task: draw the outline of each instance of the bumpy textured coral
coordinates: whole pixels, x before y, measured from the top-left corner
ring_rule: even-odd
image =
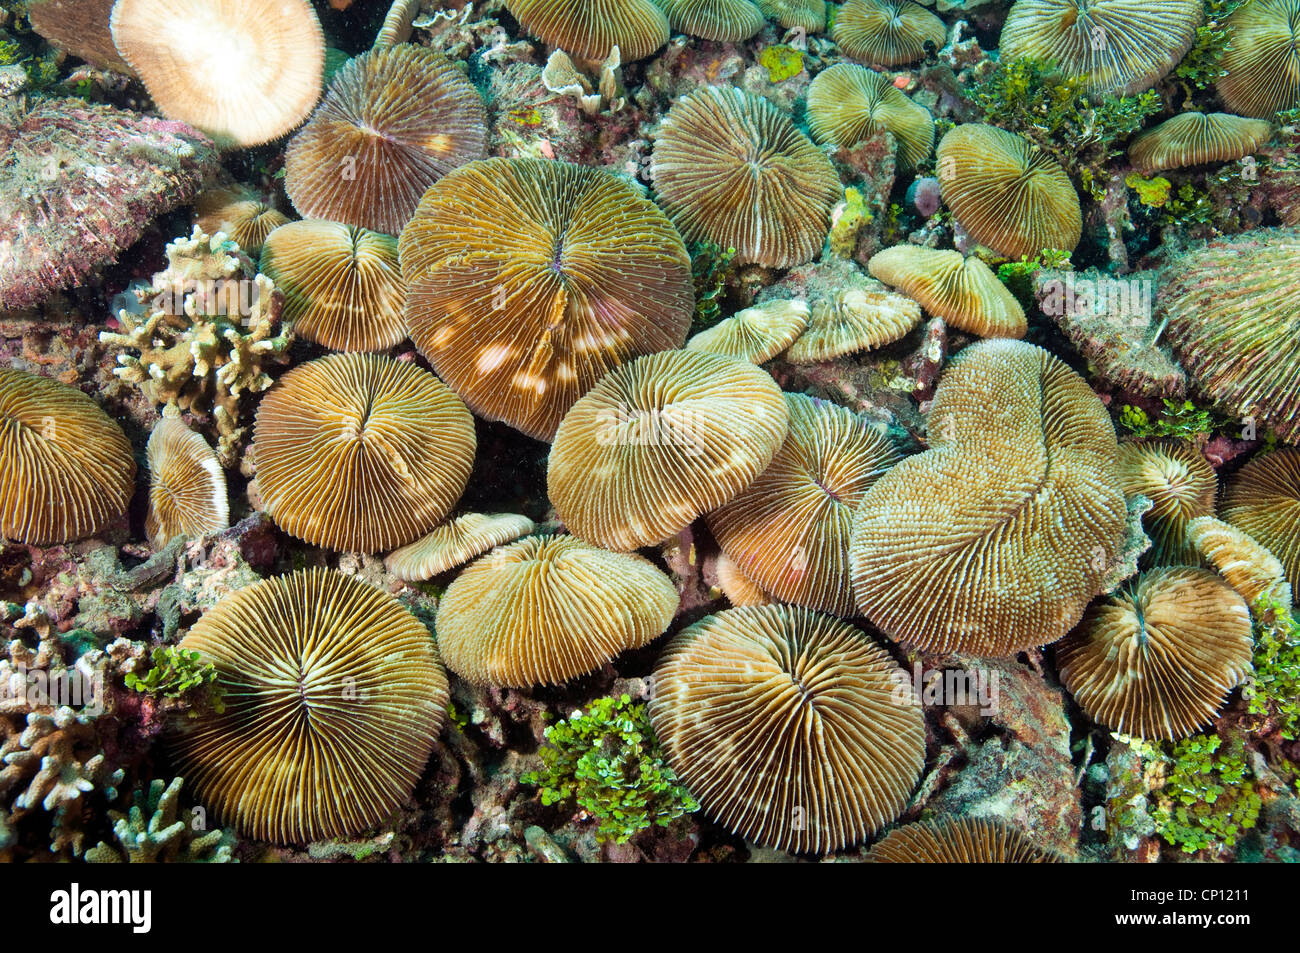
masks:
[[[244,397],[269,389],[272,379],[267,372],[270,366],[287,363],[292,334],[280,324],[283,301],[268,278],[257,273],[235,243],[210,238],[196,227],[191,239],[179,239],[167,245],[168,269],[155,275],[151,286],[136,293],[144,313],[123,309],[117,316],[121,332],[101,332],[100,339],[113,347],[138,352],[120,354],[115,375],[138,386],[149,399],[160,405],[174,404],[183,411],[209,416],[219,438],[218,455],[224,467],[233,466],[247,429],[241,420]]]
[[[167,785],[160,779],[153,780],[147,789],[137,788],[129,812],[110,811],[116,845],[100,842],[85,852],[86,861],[92,863],[149,863],[170,862],[193,863],[229,863],[232,859],[233,835],[218,829],[207,831],[205,825],[195,826],[196,817],[179,816],[179,797],[183,784],[183,778],[176,778]]]

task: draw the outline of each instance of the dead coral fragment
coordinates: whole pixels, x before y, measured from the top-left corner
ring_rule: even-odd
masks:
[[[148,442],[147,457],[150,476],[149,506],[145,523],[147,537],[154,548],[159,551],[175,536],[199,537],[228,527],[229,508],[225,475],[214,452],[202,436],[192,431],[176,418],[166,417],[155,425]]]
[[[550,92],[575,98],[582,112],[590,116],[597,116],[603,111],[614,113],[622,109],[626,102],[620,74],[621,60],[620,52],[616,46],[599,68],[599,78],[594,86],[589,77],[575,66],[569,56],[561,49],[552,52],[542,73],[542,82]]]

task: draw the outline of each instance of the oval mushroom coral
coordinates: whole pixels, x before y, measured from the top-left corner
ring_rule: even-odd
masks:
[[[160,551],[175,535],[198,537],[228,528],[229,508],[225,476],[214,451],[201,435],[191,430],[177,417],[165,417],[153,427],[146,450],[150,481],[149,505],[145,523],[146,534],[153,548]]]
[[[320,95],[325,59],[324,34],[309,0],[118,0],[111,13],[111,30],[115,46],[145,84],[158,109],[169,118],[181,120],[203,131],[223,147],[248,147],[268,142],[287,134],[307,117]]]
[[[1223,21],[1231,39],[1218,65],[1224,74],[1215,88],[1229,108],[1241,114],[1262,119],[1270,118],[1276,112],[1300,106],[1300,0],[1252,0],[1239,6]]]
[[[1028,327],[1023,309],[1014,296],[983,261],[973,256],[967,257],[956,251],[943,251],[912,245],[900,245],[879,252],[869,260],[868,269],[873,276],[914,299],[929,312],[943,318],[952,326],[983,337],[1022,338]]]
[[[749,39],[764,28],[767,22],[763,14],[750,0],[655,0],[667,16],[671,29],[704,39],[725,42],[737,42]]]
[[[1056,855],[1040,848],[1025,834],[1001,821],[988,818],[946,817],[941,820],[913,823],[897,828],[871,847],[866,856],[868,863],[939,863],[946,864],[969,863],[1050,863],[1060,860]]]
[[[276,228],[289,223],[289,218],[246,189],[236,187],[209,189],[199,194],[194,200],[195,224],[207,235],[214,236],[220,231],[251,256],[259,255],[266,239]]]
[[[1059,640],[1078,620],[1116,558],[1125,531],[1127,507],[1115,475],[1117,443],[1108,412],[1084,380],[1060,360],[1038,347],[1014,340],[996,338],[965,348],[940,381],[928,417],[930,449],[896,464],[866,491],[858,508],[850,552],[855,594],[861,612],[890,637],[927,651],[1002,656]]]
[[[27,0],[25,7],[31,29],[54,45],[86,61],[96,68],[112,70],[128,75],[133,72],[114,45],[110,27],[112,8],[117,0]]]
[[[1119,482],[1127,497],[1144,496],[1152,501],[1152,507],[1143,517],[1143,527],[1152,540],[1152,562],[1157,565],[1197,564],[1201,559],[1187,537],[1188,524],[1197,517],[1213,515],[1217,488],[1217,477],[1214,470],[1194,444],[1182,440],[1166,439],[1120,444],[1118,463]]]
[[[40,546],[73,541],[97,533],[126,510],[133,492],[136,467],[131,446],[121,428],[88,396],[65,384],[19,370],[0,368],[0,539]]]
[[[335,74],[325,99],[285,152],[285,189],[295,208],[306,218],[327,219],[396,236],[410,218],[427,189],[451,170],[487,155],[488,130],[485,106],[475,87],[446,56],[426,48],[406,44],[372,51],[352,59]]]
[[[791,421],[788,436],[765,471],[749,487],[707,517],[708,526],[724,552],[761,590],[777,599],[842,616],[852,614],[854,606],[848,556],[854,509],[869,486],[901,457],[889,439],[880,429],[849,409],[800,394],[785,395]]]
[[[976,241],[1010,258],[1036,258],[1043,250],[1058,249],[1069,253],[1078,245],[1082,232],[1082,215],[1078,195],[1065,169],[1050,155],[1026,138],[990,125],[974,123],[957,126],[945,135],[937,147],[937,169],[943,197],[958,221]]]
[[[704,86],[677,101],[663,120],[653,152],[651,170],[659,201],[687,241],[712,243],[735,250],[735,261],[782,269],[811,261],[820,252],[831,223],[831,210],[842,195],[841,183],[829,159],[777,108],[764,99],[735,88]]]
[[[686,350],[696,350],[733,357],[756,364],[762,364],[784,351],[802,334],[808,323],[809,309],[803,301],[773,300],[741,311],[690,338],[686,344]]]
[[[688,526],[694,519],[732,499],[756,479],[782,444],[788,429],[788,412],[782,393],[769,374],[750,363],[702,352],[681,350],[650,355],[613,371],[573,406],[560,425],[549,460],[547,490],[561,520],[578,537],[613,550],[630,550],[657,543]]]
[[[1282,564],[1270,551],[1247,533],[1235,526],[1213,517],[1206,516],[1193,519],[1188,525],[1188,540],[1204,560],[1209,564],[1253,607],[1262,596],[1287,606],[1292,603],[1293,591],[1287,580]]]
[[[846,284],[815,297],[811,305],[808,327],[787,351],[786,360],[800,364],[824,362],[849,354],[878,348],[902,338],[921,322],[921,308],[915,301],[889,291],[877,283],[865,280]]]
[[[934,147],[934,119],[928,110],[910,99],[895,86],[888,75],[851,64],[839,63],[819,73],[809,86],[807,97],[807,116],[812,137],[817,142],[850,147],[883,130],[891,133],[898,142],[900,163],[906,168],[914,168],[929,157]]]
[[[1228,482],[1223,501],[1222,514],[1224,520],[1243,530],[1274,554],[1281,564],[1293,590],[1300,590],[1300,448],[1284,447],[1252,459]]]
[[[1258,151],[1271,137],[1272,127],[1267,121],[1248,119],[1224,113],[1204,113],[1192,111],[1182,113],[1135,137],[1128,149],[1128,156],[1135,169],[1143,175],[1150,176],[1159,171],[1201,164],[1239,159]]]
[[[839,11],[832,29],[832,37],[845,55],[871,65],[892,66],[915,62],[925,56],[929,45],[933,53],[943,48],[947,41],[947,30],[943,21],[921,5],[910,0],[848,0]]]
[[[1078,628],[1057,645],[1056,656],[1062,683],[1091,718],[1110,729],[1149,740],[1175,740],[1191,735],[1214,718],[1227,696],[1252,670],[1252,624],[1247,605],[1238,593],[1212,573],[1196,568],[1181,567],[1151,570],[1130,587],[1091,606]]]
[[[690,261],[682,240],[662,212],[626,182],[608,172],[566,163],[529,159],[492,159],[471,164],[444,178],[426,194],[399,243],[401,265],[408,288],[406,315],[411,337],[440,374],[481,416],[504,422],[538,439],[551,440],[563,414],[607,372],[640,355],[682,347],[695,307]]]
[[[621,652],[648,644],[665,631],[677,610],[679,594],[669,578],[641,556],[608,552],[570,536],[533,536],[499,548],[472,564],[449,586],[440,603],[436,622],[440,649],[449,669],[472,683],[517,687],[561,683],[595,670]]]
[[[827,16],[827,0],[756,0],[758,6],[764,16],[774,21],[783,29],[787,30],[801,28],[808,33],[819,33],[825,29]]]
[[[357,834],[384,820],[412,791],[433,748],[449,702],[448,684],[429,631],[392,596],[335,570],[313,569],[260,582],[227,596],[197,622],[179,645],[215,667],[225,710],[206,710],[196,719],[180,719],[168,745],[187,784],[225,822],[257,840],[293,844]]]
[[[533,521],[522,515],[465,513],[440,525],[424,537],[389,554],[385,561],[387,567],[397,578],[410,582],[428,580],[496,547],[530,534],[536,529]]]
[[[254,453],[259,491],[266,513],[287,532],[307,542],[332,549],[376,554],[409,543],[431,530],[455,506],[469,479],[477,442],[472,419],[463,403],[431,374],[410,363],[367,354],[335,354],[294,367],[264,396],[256,417]]]
[[[662,47],[670,37],[669,22],[663,11],[649,0],[508,0],[506,8],[531,33],[550,45],[561,49],[588,62],[604,61],[616,46],[623,61],[629,63],[648,57]]]
[[[925,757],[925,729],[920,707],[899,695],[907,676],[869,636],[842,621],[798,607],[768,606],[732,609],[694,623],[672,639],[654,670],[655,692],[649,707],[652,725],[677,776],[715,820],[729,830],[763,846],[799,853],[821,854],[855,844],[898,816],[917,782]]]

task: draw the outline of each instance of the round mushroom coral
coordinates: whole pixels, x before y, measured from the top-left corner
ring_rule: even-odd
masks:
[[[368,229],[325,221],[304,221],[284,225],[268,237],[263,250],[259,270],[274,282],[276,289],[284,294],[283,320],[291,323],[296,334],[337,351],[380,351],[398,344],[407,337],[404,309],[405,287],[400,269],[397,239]]]
[[[177,765],[203,802],[246,835],[266,842],[299,844],[321,839],[354,835],[384,820],[412,791],[434,746],[449,700],[448,684],[429,631],[393,597],[336,570],[314,569],[260,582],[227,596],[198,621],[179,645],[215,666],[225,706],[220,714],[209,709],[196,719],[180,719],[170,745]]]
[[[794,363],[819,363],[864,350],[871,350],[899,340],[920,323],[922,316],[921,308],[915,301],[889,291],[875,282],[847,284],[814,299],[807,328],[788,350],[785,358]]]
[[[728,42],[737,42],[749,39],[764,28],[767,22],[763,14],[750,0],[656,0],[657,5],[664,11],[673,30],[709,40]]]
[[[701,87],[674,104],[661,125],[652,158],[652,175],[659,200],[687,241],[710,242],[736,251],[735,261],[783,269],[807,262],[819,254],[830,226],[831,209],[842,196],[841,183],[828,158],[777,108],[764,99],[735,88]]]
[[[578,537],[613,550],[629,550],[657,543],[688,526],[694,519],[734,498],[762,473],[785,438],[790,420],[781,390],[766,372],[747,362],[703,352],[681,350],[647,356],[612,372],[572,407],[560,425],[550,457],[547,478],[550,497],[562,522]]]
[[[965,817],[946,817],[940,820],[908,824],[892,831],[868,850],[866,861],[876,863],[1048,863],[1059,861],[1057,856],[1040,848],[1021,831],[996,819]]]
[[[679,596],[670,579],[641,556],[608,552],[569,536],[533,536],[499,548],[470,565],[448,588],[439,605],[437,620],[439,644],[449,669],[472,683],[518,687],[562,683],[597,669],[623,651],[648,644],[664,632],[675,615]]]
[[[444,55],[426,48],[404,44],[355,57],[335,74],[326,97],[307,124],[291,141],[285,155],[285,189],[297,211],[306,218],[328,219],[396,236],[409,220],[427,189],[451,170],[487,155],[488,130],[485,107],[474,85]]]
[[[1213,515],[1217,488],[1217,475],[1195,445],[1183,440],[1166,439],[1126,443],[1119,446],[1118,475],[1121,487],[1128,497],[1143,495],[1152,501],[1152,507],[1143,517],[1144,528],[1152,540],[1152,560],[1156,565],[1198,564],[1200,556],[1187,537],[1188,524],[1197,517]]]
[[[545,42],[589,62],[599,62],[606,59],[615,46],[619,49],[623,62],[631,63],[649,56],[662,47],[670,37],[669,22],[663,11],[649,0],[506,0],[509,11],[528,31]]]
[[[800,853],[821,854],[855,844],[899,815],[920,775],[925,755],[925,732],[921,710],[899,686],[907,679],[887,653],[863,632],[843,622],[800,607],[766,606],[731,609],[684,628],[669,644],[654,671],[656,690],[650,705],[651,721],[676,774],[712,817],[729,830],[763,846]]]
[[[1129,146],[1128,156],[1135,169],[1143,175],[1150,176],[1159,171],[1207,163],[1235,160],[1256,152],[1270,139],[1272,128],[1267,121],[1247,119],[1224,113],[1204,113],[1192,111],[1182,113],[1137,136]]]
[[[987,265],[977,257],[967,257],[956,251],[943,251],[912,245],[901,245],[876,253],[868,263],[868,269],[873,276],[918,301],[926,310],[942,318],[955,327],[983,337],[1022,338],[1027,330],[1027,322],[1022,306]]]
[[[774,601],[758,587],[756,583],[742,572],[733,560],[724,553],[719,553],[716,559],[715,568],[718,586],[731,604],[736,607],[755,606],[772,604]]]
[[[1084,91],[1105,94],[1132,94],[1148,90],[1172,70],[1192,46],[1204,17],[1202,0],[1017,0],[1007,17],[1000,39],[1002,61],[1025,57],[1054,62],[1072,79],[1081,80]]]
[[[1250,613],[1242,597],[1213,573],[1193,567],[1152,569],[1126,590],[1092,605],[1079,626],[1057,646],[1056,655],[1062,683],[1091,718],[1112,730],[1150,740],[1176,740],[1192,734],[1215,718],[1226,697],[1252,670],[1252,627]]]
[[[958,221],[976,241],[1012,259],[1037,257],[1044,249],[1074,250],[1082,235],[1082,216],[1078,195],[1064,167],[1030,140],[990,125],[973,123],[957,126],[944,136],[937,149],[937,166],[943,197]]]
[[[832,37],[844,54],[854,59],[877,66],[892,66],[915,62],[927,54],[927,45],[933,53],[943,48],[947,41],[947,30],[942,20],[924,7],[910,0],[848,0],[841,9],[832,27]]]
[[[758,6],[764,16],[774,21],[786,30],[801,28],[808,33],[819,33],[825,29],[827,16],[827,0],[756,0]]]
[[[145,523],[147,537],[154,548],[160,551],[175,536],[199,537],[228,528],[229,508],[225,476],[214,451],[201,435],[191,430],[177,417],[164,417],[153,429],[147,445],[147,459],[150,476],[149,506]]]
[[[883,130],[893,134],[899,145],[899,159],[904,168],[912,168],[929,158],[934,146],[934,120],[928,109],[911,100],[895,86],[888,75],[851,64],[839,63],[819,73],[809,86],[807,97],[807,112],[810,131],[815,142],[850,147]]]
[[[307,117],[320,95],[325,57],[324,34],[309,0],[117,0],[111,15],[112,37],[118,51],[142,79],[160,112],[172,119],[182,120],[203,131],[223,147],[248,147],[268,142],[287,134]]]
[[[848,556],[854,509],[869,486],[900,458],[890,439],[851,409],[799,394],[786,394],[791,421],[788,435],[766,470],[748,488],[706,518],[721,548],[761,590],[777,599],[842,616],[851,615],[854,608]]]
[[[281,378],[263,399],[256,417],[254,454],[262,506],[281,528],[307,542],[332,549],[370,553],[383,552],[413,541],[435,527],[457,502],[467,483],[475,456],[476,440],[472,418],[462,402],[433,375],[412,364],[367,354],[335,354],[300,365]]]
[[[862,613],[892,638],[927,651],[1002,656],[1059,640],[1078,620],[1116,558],[1125,531],[1126,504],[1115,474],[1118,447],[1108,412],[1082,378],[1049,352],[1019,341],[998,338],[966,348],[940,381],[928,418],[930,450],[897,463],[867,491],[858,507],[850,553],[855,594]]]
[[[73,541],[98,532],[125,511],[133,494],[136,468],[131,446],[122,430],[93,400],[72,387],[23,371],[0,368],[0,539],[40,546]]]
[[[691,337],[685,348],[738,358],[756,364],[764,363],[787,349],[808,326],[809,308],[803,301],[784,300],[773,300],[738,312],[714,326]]]
[[[400,261],[408,289],[406,314],[411,337],[445,380],[483,417],[503,421],[529,435],[550,441],[564,413],[606,373],[640,355],[682,347],[695,306],[689,256],[681,239],[663,213],[626,182],[605,171],[565,163],[528,159],[489,159],[460,169],[431,188],[399,241]]]
[[[1228,483],[1224,498],[1222,511],[1223,519],[1243,530],[1273,553],[1281,563],[1293,590],[1300,590],[1300,448],[1286,447],[1255,458],[1245,465]]]
[[[205,234],[212,236],[222,232],[252,257],[259,254],[268,235],[277,228],[289,223],[290,219],[282,213],[266,204],[261,198],[248,190],[236,187],[211,189],[203,191],[194,199],[195,223]]]
[[[1156,318],[1168,326],[1168,336],[1181,363],[1202,390],[1253,427],[1273,429],[1284,442],[1300,442],[1300,347],[1295,346],[1300,328],[1300,229],[1261,229],[1199,245],[1172,257],[1160,274],[1155,301]]]
[[[1220,61],[1220,68],[1225,74],[1217,84],[1217,91],[1230,109],[1247,116],[1265,119],[1277,112],[1300,106],[1300,0],[1253,0],[1236,8],[1223,23],[1230,33],[1230,42]]]
[[[424,581],[458,566],[494,547],[530,534],[536,529],[533,521],[522,515],[466,513],[442,524],[420,539],[391,553],[385,560],[387,568],[398,578],[410,582]]]

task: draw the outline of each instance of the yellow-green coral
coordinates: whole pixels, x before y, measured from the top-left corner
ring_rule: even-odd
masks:
[[[1144,205],[1155,208],[1164,207],[1169,200],[1172,184],[1168,179],[1158,176],[1148,179],[1135,172],[1130,172],[1125,179],[1125,184],[1137,193],[1139,201]]]
[[[758,56],[759,63],[767,70],[771,82],[780,83],[795,76],[804,71],[804,60],[801,52],[788,45],[774,44],[764,48]]]

